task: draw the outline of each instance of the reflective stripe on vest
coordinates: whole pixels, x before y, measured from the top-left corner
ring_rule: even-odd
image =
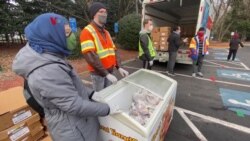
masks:
[[[147,34],[148,40],[148,46],[149,52],[151,57],[155,57],[156,56],[156,52],[153,46],[153,44],[149,36]],[[139,56],[141,56],[145,53],[144,52],[141,46],[140,39],[139,42]]]
[[[111,55],[115,55],[115,52],[113,47],[111,48],[104,49],[101,43],[95,30],[91,25],[88,25],[86,28],[92,35],[94,38],[94,40],[96,47],[97,52],[96,52],[100,59],[104,58]]]
[[[94,42],[92,40],[88,40],[81,43],[81,45],[82,51],[95,48]]]

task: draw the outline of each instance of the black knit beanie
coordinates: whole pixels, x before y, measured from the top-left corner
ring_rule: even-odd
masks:
[[[103,9],[107,9],[105,5],[99,2],[95,2],[90,6],[89,11],[91,20],[92,19],[93,19],[95,15],[99,10],[103,8]]]

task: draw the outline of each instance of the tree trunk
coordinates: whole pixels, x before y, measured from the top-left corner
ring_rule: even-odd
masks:
[[[5,39],[7,44],[11,44],[10,43],[9,37],[7,33],[5,33]]]
[[[22,45],[24,43],[23,40],[21,33],[19,31],[19,35],[21,43]]]
[[[135,4],[136,10],[136,14],[139,15],[138,4],[138,0],[135,0],[135,2],[136,6]]]

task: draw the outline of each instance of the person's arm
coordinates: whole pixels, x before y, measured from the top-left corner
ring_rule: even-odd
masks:
[[[32,79],[37,83],[31,83],[30,87],[31,86],[38,89],[39,93],[42,98],[40,99],[44,99],[47,100],[58,108],[58,109],[71,115],[83,117],[90,116],[104,116],[108,115],[109,111],[109,107],[108,104],[104,103],[90,101],[87,97],[87,99],[83,99],[80,95],[75,87],[71,77],[70,76],[65,70],[58,66],[58,64],[54,64],[47,67],[41,68],[40,72],[39,70],[38,70],[31,75],[37,75],[35,79]],[[86,92],[84,93],[88,95]]]
[[[121,59],[119,51],[117,49],[115,50],[116,62],[116,67],[118,70],[121,66]]]
[[[116,66],[115,66],[118,70],[121,66],[121,62],[122,62],[119,51],[117,49],[113,41],[111,36],[108,31],[105,31],[108,35],[110,39],[112,42],[112,46],[115,52],[116,62]]]
[[[148,46],[149,42],[148,40],[148,36],[145,32],[145,34],[140,35],[140,42],[141,46],[146,58],[148,61],[152,60],[152,58],[151,58]]]
[[[243,43],[239,40],[239,43],[241,47],[244,47]]]
[[[183,44],[185,43],[181,40],[180,36],[177,36],[177,34],[174,38],[174,43],[177,48],[177,49]]]
[[[109,73],[103,66],[98,56],[95,52],[91,51],[89,51],[83,54],[86,61],[91,67],[93,67],[95,71],[99,74],[104,77]]]
[[[229,45],[230,49],[232,45],[232,40],[231,38]]]

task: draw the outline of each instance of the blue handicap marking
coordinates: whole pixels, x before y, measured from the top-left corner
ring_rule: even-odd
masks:
[[[250,81],[250,72],[239,71],[231,70],[222,69],[218,69],[217,71],[217,75],[220,77],[228,78],[237,80]]]
[[[227,60],[227,56],[215,56],[214,59],[219,60],[225,60],[226,61]],[[237,58],[235,58],[235,61],[241,61]]]
[[[238,116],[238,112],[240,111],[243,115],[250,115],[250,93],[239,91],[228,89],[220,88],[220,93],[224,106],[230,110],[236,112]]]

